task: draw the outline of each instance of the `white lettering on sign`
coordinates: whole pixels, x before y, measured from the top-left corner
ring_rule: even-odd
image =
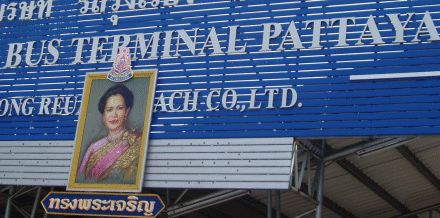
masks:
[[[8,54],[6,62],[5,68],[16,67],[22,63],[23,59],[24,54],[24,59],[27,66],[36,66],[42,63],[50,65],[54,64],[58,61],[60,53],[57,47],[59,47],[61,43],[61,39],[53,39],[49,41],[45,40],[41,40],[40,42],[32,41],[25,43],[13,43],[9,44]],[[39,57],[35,60],[31,60],[36,54],[32,51],[36,50],[37,45],[39,51],[37,55]]]
[[[88,199],[75,198],[71,199],[67,198],[50,198],[49,201],[48,209],[52,209],[68,211],[70,210],[73,211],[77,210],[82,211],[107,211],[130,212],[135,212],[142,213],[145,217],[150,217],[154,215],[153,213],[157,202],[153,201],[140,200],[138,196],[128,196],[126,200],[112,200],[92,199],[88,198]]]
[[[286,109],[296,107],[303,107],[302,103],[298,101],[298,95],[296,90],[292,88],[269,88],[261,91],[257,89],[240,90],[234,89],[212,89],[206,96],[202,96],[199,91],[189,92],[191,91],[179,91],[168,93],[161,93],[154,103],[154,112],[183,112],[200,111],[237,110],[242,112],[246,110],[269,109],[281,108]],[[275,99],[279,99],[279,101],[275,101]]]
[[[33,97],[17,98],[6,98],[0,99],[0,117],[9,116],[21,116],[42,115],[72,115],[78,113],[79,109],[79,96],[59,96],[57,97],[45,97],[37,98]]]
[[[293,88],[268,88],[266,89],[213,89],[203,96],[200,91],[185,91],[163,92],[157,97],[154,103],[154,112],[186,112],[203,111],[237,110],[241,112],[248,110],[275,109],[277,108],[286,109],[304,106],[298,100],[298,92]],[[11,116],[53,115],[76,115],[79,111],[80,96],[55,96],[51,97],[33,97],[11,98],[0,98],[0,117]]]
[[[194,0],[187,0],[185,1],[179,0],[123,0],[79,0],[80,3],[82,3],[82,7],[80,9],[80,13],[83,14],[107,13],[107,8],[111,8],[111,13],[117,12],[121,10],[121,6],[126,6],[125,10],[126,9],[131,10],[140,10],[148,8],[173,7],[179,5],[185,4],[190,5],[194,4]],[[118,25],[118,21],[119,19],[117,14],[113,14],[109,19],[109,20],[114,26]],[[107,2],[114,2],[108,5]]]
[[[240,33],[240,26],[214,27],[204,29],[194,28],[190,30],[180,29],[176,30],[158,31],[150,33],[135,33],[131,35],[124,34],[74,38],[69,42],[64,42],[60,39],[43,40],[8,44],[7,57],[4,68],[12,68],[22,66],[34,67],[40,65],[54,65],[62,58],[59,49],[63,47],[74,46],[75,52],[72,64],[89,63],[88,64],[113,62],[119,48],[131,45],[130,50],[133,60],[144,60],[174,58],[184,55],[199,56],[243,54],[249,52],[247,44],[250,40],[258,40],[260,47],[256,52],[275,52],[328,47],[340,47],[378,45],[387,43],[412,43],[425,41],[429,42],[440,41],[440,36],[430,12],[426,12],[417,16],[413,13],[405,14],[386,14],[387,21],[393,29],[392,37],[383,37],[383,32],[389,32],[389,29],[379,29],[385,25],[378,25],[378,21],[372,14],[360,24],[356,17],[350,17],[330,19],[308,20],[301,22],[291,21],[287,24],[281,23],[265,23],[260,25],[261,37],[249,39],[243,38],[244,34]],[[321,44],[321,32],[331,28],[336,29],[338,33],[338,40]],[[117,0],[115,6],[124,1],[128,7],[143,7],[145,1],[137,0]],[[303,41],[307,36],[302,36],[299,31],[312,30],[312,41]],[[179,0],[168,0],[161,3],[168,6],[179,3]],[[348,34],[350,28],[361,28],[360,34]],[[88,1],[82,0],[83,4],[91,4],[85,9],[100,7]],[[0,16],[5,14],[9,6],[1,5]],[[107,1],[101,0],[99,4],[106,4]],[[48,6],[51,2],[41,2]],[[23,13],[25,17],[30,15],[27,13]],[[189,5],[193,1],[187,1]],[[302,30],[297,27],[303,26]],[[226,33],[227,37],[223,37]]]
[[[52,11],[53,0],[41,0],[37,1],[33,1],[27,2],[28,1],[23,1],[19,3],[15,2],[11,2],[7,4],[0,4],[0,22],[7,18],[8,21],[12,21],[18,17],[19,20],[30,20],[35,18],[38,19],[50,18]]]

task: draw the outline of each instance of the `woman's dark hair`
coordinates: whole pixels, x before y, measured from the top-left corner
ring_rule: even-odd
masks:
[[[125,102],[127,108],[132,108],[134,102],[133,101],[133,94],[125,85],[121,84],[117,84],[109,88],[103,95],[100,99],[99,103],[98,104],[98,109],[101,114],[103,114],[107,100],[110,97],[119,94],[124,98]]]

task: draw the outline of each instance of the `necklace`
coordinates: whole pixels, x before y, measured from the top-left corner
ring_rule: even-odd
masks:
[[[119,131],[119,132],[114,135],[113,136],[109,135],[106,136],[106,141],[107,139],[108,143],[112,142],[119,138],[122,134],[123,133],[125,132],[125,128]]]

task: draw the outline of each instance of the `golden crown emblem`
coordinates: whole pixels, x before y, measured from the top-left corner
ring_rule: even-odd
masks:
[[[112,81],[117,82],[123,82],[133,77],[133,72],[131,66],[131,60],[129,48],[125,47],[121,47],[117,56],[115,59],[111,72],[108,73],[107,78]]]

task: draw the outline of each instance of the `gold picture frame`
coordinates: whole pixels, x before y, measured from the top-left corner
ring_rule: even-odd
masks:
[[[107,79],[107,73],[87,73],[83,94],[79,118],[78,122],[67,190],[82,191],[97,191],[140,192],[142,187],[144,171],[148,146],[148,140],[157,75],[157,70],[145,70],[141,71],[134,71],[133,78],[124,82],[113,82]]]

